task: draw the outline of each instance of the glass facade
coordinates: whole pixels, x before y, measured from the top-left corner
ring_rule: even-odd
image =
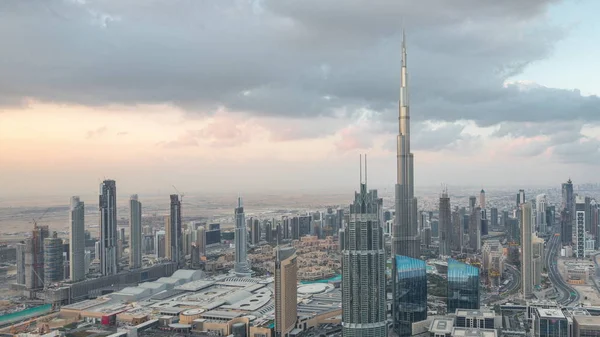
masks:
[[[447,313],[454,313],[458,309],[480,309],[479,300],[480,296],[479,291],[480,284],[479,279],[479,268],[458,261],[453,259],[448,259],[448,298]]]
[[[541,337],[568,337],[568,323],[566,318],[541,318],[539,321],[539,328],[535,335]]]
[[[398,336],[408,336],[412,335],[412,323],[421,321],[427,319],[427,286],[426,265],[425,261],[401,255],[396,255],[394,266],[394,302],[393,306],[394,324],[394,329]]]

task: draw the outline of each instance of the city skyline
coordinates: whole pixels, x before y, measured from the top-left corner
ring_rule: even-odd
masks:
[[[571,5],[564,1],[536,1],[520,7],[511,2],[498,5],[499,17],[489,4],[468,0],[463,5],[471,20],[455,15],[453,7],[435,0],[426,12],[404,0],[375,6],[366,12],[351,4],[345,9],[354,22],[370,23],[365,30],[344,20],[307,20],[308,3],[293,8],[270,1],[205,8],[198,3],[176,15],[158,2],[140,12],[131,4],[75,2],[17,5],[12,0],[2,5],[7,17],[0,25],[6,33],[17,27],[36,32],[44,25],[43,43],[34,39],[25,44],[6,35],[6,61],[0,65],[4,77],[20,80],[0,84],[5,87],[0,98],[0,154],[4,158],[0,183],[2,196],[29,195],[62,189],[72,196],[95,188],[92,183],[105,176],[121,182],[125,192],[146,193],[150,184],[165,187],[195,182],[198,190],[241,189],[241,193],[268,185],[286,189],[352,186],[351,159],[359,152],[369,153],[373,187],[394,185],[393,161],[397,90],[401,17],[408,34],[412,54],[413,134],[416,185],[502,180],[517,184],[547,184],[570,175],[576,181],[593,181],[593,164],[600,162],[598,117],[600,84],[584,75],[594,71],[599,48],[584,42],[600,28],[590,16],[600,5],[588,0]],[[80,31],[105,54],[80,46],[68,31]],[[23,55],[33,55],[30,63],[39,66],[34,73],[23,67]],[[65,52],[57,59],[46,50],[52,42]],[[154,20],[164,23],[165,30],[155,35]],[[301,182],[289,179],[289,173],[304,175]],[[298,53],[296,46],[306,46],[311,54]],[[241,45],[233,33],[244,31]],[[537,174],[538,166],[546,167],[546,175]],[[466,161],[476,176],[464,171]],[[245,58],[239,58],[239,48],[245,48]],[[177,60],[177,68],[164,61]],[[169,49],[169,58],[159,55]],[[519,167],[509,164],[518,159]]]

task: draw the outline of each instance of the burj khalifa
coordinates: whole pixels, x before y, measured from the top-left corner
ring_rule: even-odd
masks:
[[[418,231],[417,214],[417,200],[414,196],[414,180],[413,157],[410,148],[410,118],[408,84],[406,40],[403,32],[402,49],[401,82],[400,88],[399,111],[399,133],[397,137],[397,181],[395,187],[395,221],[392,233],[392,255],[401,255],[416,258],[420,258],[420,239]]]

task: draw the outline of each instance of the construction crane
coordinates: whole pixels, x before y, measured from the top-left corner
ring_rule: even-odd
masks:
[[[185,195],[184,193],[180,193],[178,189],[173,185],[172,186],[177,193],[179,196],[180,194],[181,202],[182,203],[183,203],[183,199]]]
[[[31,223],[35,224],[34,225],[34,228],[37,228],[37,223],[48,213],[51,208],[49,208],[45,210],[43,214],[36,219],[37,218],[33,218]]]

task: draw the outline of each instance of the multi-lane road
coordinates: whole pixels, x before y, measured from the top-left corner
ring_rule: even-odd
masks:
[[[561,246],[560,234],[555,231],[554,235],[547,241],[546,256],[546,265],[548,269],[548,274],[551,282],[557,290],[559,295],[557,301],[561,304],[567,306],[578,303],[580,297],[579,293],[566,283],[561,276],[558,270],[557,261],[556,263],[558,252]]]

